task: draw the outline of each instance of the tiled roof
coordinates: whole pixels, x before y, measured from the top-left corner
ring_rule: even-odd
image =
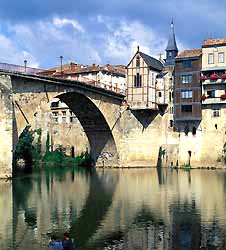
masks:
[[[226,44],[226,38],[220,38],[216,39],[208,39],[203,41],[203,46],[210,46],[217,45]]]
[[[39,74],[55,76],[65,75],[70,76],[68,75],[73,75],[85,73],[89,73],[101,71],[106,71],[113,74],[125,76],[126,73],[124,65],[109,65],[109,64],[102,66],[96,65],[94,64],[90,66],[86,66],[77,64],[64,64],[66,65],[62,65],[62,74],[61,71],[61,66],[57,66],[57,67],[46,70],[39,73]]]
[[[180,58],[184,58],[197,57],[201,56],[202,52],[202,49],[200,48],[196,49],[194,49],[186,50],[182,51],[176,58],[176,59]]]
[[[142,57],[149,67],[150,67],[159,71],[161,71],[163,68],[163,64],[158,60],[148,55],[143,53],[144,52],[139,52],[140,56]]]

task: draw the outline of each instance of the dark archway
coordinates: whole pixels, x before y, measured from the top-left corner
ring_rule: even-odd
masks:
[[[102,113],[94,103],[86,96],[82,94],[74,92],[70,92],[56,96],[63,102],[72,110],[79,120],[86,134],[90,144],[90,151],[93,162],[94,165],[103,166],[114,166],[118,165],[118,159],[119,159],[115,142],[113,137],[112,132],[105,118]]]

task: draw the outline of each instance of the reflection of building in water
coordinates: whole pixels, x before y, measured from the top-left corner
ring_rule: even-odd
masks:
[[[192,203],[185,202],[187,203],[182,203],[178,202],[177,204],[172,204],[170,207],[172,219],[172,233],[171,237],[173,242],[173,249],[177,250],[182,249],[180,250],[185,249],[189,250],[198,249],[200,248],[200,244],[201,222],[201,217],[198,213],[197,214],[195,201],[194,200],[190,202]]]
[[[71,225],[80,213],[87,198],[89,186],[89,178],[83,174],[77,173],[75,179],[70,171],[66,173],[62,170],[58,170],[58,173],[53,173],[51,170],[46,172],[46,174],[33,179],[31,178],[24,178],[17,180],[14,184],[14,223],[13,221],[14,231],[15,249],[20,250],[30,249],[35,250],[41,250],[48,249],[49,236],[53,233],[57,233],[58,237],[62,237],[64,231],[69,229]]]
[[[76,172],[61,172],[61,174],[55,174],[51,171],[41,177],[37,176],[33,179],[26,178],[15,181],[14,192],[14,228],[17,250],[22,250],[26,249],[39,250],[47,249],[48,233],[55,232],[62,232],[66,229],[76,228],[76,223],[80,222],[79,227],[75,232],[75,237],[90,229],[90,237],[85,240],[86,234],[81,241],[88,241],[91,250],[97,245],[96,249],[104,249],[104,243],[108,242],[108,249],[139,250],[145,250],[200,249],[200,245],[205,249],[225,249],[226,223],[225,179],[223,172],[200,171],[196,170],[191,172],[179,171],[165,171],[158,177],[157,169],[133,170],[125,170],[121,171],[111,170],[98,171],[99,182],[94,182],[93,177]],[[3,208],[4,194],[0,199],[0,211],[4,212]],[[0,225],[0,236],[6,227],[6,223],[5,226]],[[82,220],[87,212],[89,216]],[[98,248],[100,243],[103,248]],[[165,181],[159,180],[163,177]],[[91,187],[90,183],[95,183]]]
[[[61,145],[65,148],[68,155],[74,150],[75,155],[79,155],[81,152],[85,152],[88,147],[89,149],[89,143],[86,135],[77,117],[69,108],[65,103],[61,102],[59,98],[54,98],[50,105],[50,113],[51,117],[49,127],[51,139],[52,147],[53,149],[60,145]]]

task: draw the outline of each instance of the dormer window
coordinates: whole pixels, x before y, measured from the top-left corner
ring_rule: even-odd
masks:
[[[137,56],[136,61],[136,67],[140,67],[140,58],[141,57]]]

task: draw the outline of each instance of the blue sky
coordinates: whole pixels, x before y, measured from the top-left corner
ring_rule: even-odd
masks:
[[[139,44],[142,51],[151,55],[156,56],[160,53],[164,53],[168,37],[171,19],[173,19],[175,24],[175,31],[179,49],[200,47],[203,39],[214,37],[226,37],[226,31],[225,27],[226,19],[226,0],[167,0],[107,0],[45,0],[0,0],[0,62],[23,64],[24,59],[28,60],[28,65],[43,68],[48,68],[56,65],[60,62],[59,57],[63,55],[65,63],[72,61],[85,64],[89,64],[93,63],[102,64],[108,63],[115,64],[127,64]]]

